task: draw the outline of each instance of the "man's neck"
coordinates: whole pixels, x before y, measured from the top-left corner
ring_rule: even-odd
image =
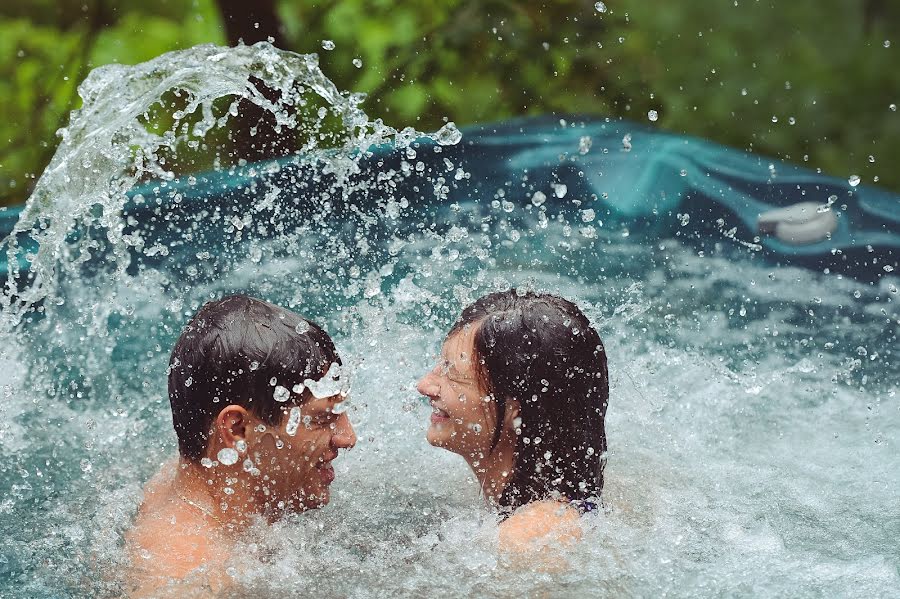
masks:
[[[214,471],[194,462],[180,458],[177,464],[173,487],[177,499],[206,516],[208,520],[224,533],[232,533],[243,529],[249,524],[251,515],[255,512],[253,499],[242,484],[227,485],[224,477]],[[226,493],[226,487],[231,491]]]
[[[514,437],[510,434],[504,434],[490,453],[481,457],[480,455],[464,456],[477,478],[482,492],[491,505],[498,505],[505,489],[513,474],[515,441]]]

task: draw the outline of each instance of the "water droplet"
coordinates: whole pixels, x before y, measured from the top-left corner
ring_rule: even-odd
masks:
[[[873,155],[869,155],[868,158],[869,163],[873,163],[875,162],[875,158]]]
[[[190,387],[191,386],[193,382],[192,377],[188,377],[185,381],[185,385],[186,387]]]
[[[322,44],[322,48],[329,51],[334,50],[335,46],[335,43],[331,40],[323,40],[321,46]]]
[[[212,468],[214,464],[212,460],[211,460],[207,457],[205,457],[201,459],[201,465],[205,468]]]
[[[218,452],[217,457],[218,461],[222,464],[228,466],[235,464],[239,458],[238,452],[234,448],[228,447],[224,447]]]
[[[623,150],[626,152],[630,152],[632,148],[632,142],[631,144],[632,137],[630,133],[627,133],[622,139]]]
[[[294,436],[295,435],[301,421],[301,413],[300,408],[295,406],[296,407],[292,407],[289,413],[288,421],[286,427],[286,434],[290,436]]]
[[[579,141],[579,154],[584,155],[588,153],[592,145],[592,138],[588,136],[582,136]]]
[[[649,110],[647,114],[649,120],[654,122],[658,120],[658,112],[655,110]]]
[[[602,14],[607,12],[607,6],[602,2],[595,2],[594,7],[597,12]]]
[[[551,184],[551,188],[552,187],[557,198],[564,198],[567,193],[567,185],[563,184]]]
[[[453,121],[447,123],[436,132],[433,137],[437,142],[439,144],[443,146],[458,144],[462,139],[462,135]]]
[[[777,123],[778,121],[778,120],[777,116],[773,115],[771,118],[771,122],[773,123]]]
[[[277,384],[273,393],[273,397],[275,401],[280,402],[285,402],[289,399],[290,395],[290,391],[285,387]]]
[[[892,111],[896,112],[897,110],[897,105],[893,103],[889,105],[889,109]]]
[[[853,175],[849,177],[848,182],[852,188],[858,186],[861,180],[859,176],[857,175]]]
[[[885,40],[883,43],[884,48],[888,48],[892,45],[891,44],[890,40]]]
[[[544,204],[546,200],[546,195],[540,191],[536,191],[531,198],[531,202],[534,206],[538,207]]]
[[[680,175],[681,177],[685,177],[687,176],[687,172],[686,169],[681,169],[680,171]]]
[[[239,453],[243,453],[246,452],[247,448],[247,444],[245,440],[241,439],[238,439],[235,444],[235,448]]]
[[[299,334],[304,334],[310,330],[310,326],[308,322],[302,319],[295,327],[295,331]]]
[[[364,65],[363,64],[362,60],[358,58],[353,58],[352,63],[356,68],[360,68]]]

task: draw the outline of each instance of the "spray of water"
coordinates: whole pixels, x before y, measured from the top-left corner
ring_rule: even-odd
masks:
[[[166,54],[136,66],[111,65],[95,69],[78,89],[84,106],[72,113],[69,125],[58,133],[62,141],[49,166],[40,178],[11,235],[5,240],[8,262],[7,288],[1,299],[5,329],[16,326],[33,306],[48,298],[55,300],[61,276],[81,277],[80,267],[102,252],[110,278],[121,278],[131,263],[131,249],[150,245],[139,231],[128,233],[124,212],[130,190],[145,180],[172,181],[176,175],[167,164],[179,151],[209,143],[237,117],[242,102],[253,104],[274,120],[275,133],[298,137],[297,160],[321,164],[320,174],[334,176],[328,188],[319,190],[324,198],[346,186],[349,177],[359,172],[358,162],[373,145],[388,144],[401,150],[422,137],[445,145],[458,143],[460,136],[452,122],[431,136],[407,127],[400,132],[378,120],[371,121],[359,106],[365,95],[342,92],[320,71],[317,56],[282,52],[266,42],[229,49],[208,45]],[[152,113],[168,101],[176,107],[169,127],[157,132],[148,125]],[[220,168],[233,161],[220,152],[215,163]]]

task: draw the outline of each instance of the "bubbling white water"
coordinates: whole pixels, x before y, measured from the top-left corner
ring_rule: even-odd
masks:
[[[0,415],[0,487],[8,491],[0,501],[0,575],[17,597],[54,595],[120,596],[123,536],[139,503],[141,485],[176,451],[166,393],[168,354],[184,323],[202,303],[236,289],[263,297],[313,318],[335,337],[343,363],[353,365],[354,382],[346,408],[359,436],[357,448],[338,457],[330,505],[251,530],[226,568],[238,596],[280,597],[316,593],[350,597],[405,596],[619,595],[874,596],[900,587],[896,539],[900,534],[897,381],[893,346],[898,332],[897,277],[884,277],[877,288],[848,279],[698,253],[675,239],[644,243],[591,219],[574,191],[531,179],[517,203],[505,196],[446,203],[446,174],[464,166],[419,167],[421,154],[460,140],[454,126],[434,135],[438,145],[418,144],[419,132],[391,129],[362,115],[357,98],[336,91],[310,59],[262,45],[227,50],[208,46],[94,74],[82,88],[86,99],[17,228],[18,240],[28,230],[40,243],[27,275],[13,279],[5,296]],[[463,460],[425,442],[428,411],[414,389],[460,308],[483,293],[513,285],[548,290],[576,300],[602,335],[609,355],[612,387],[607,429],[610,447],[603,511],[580,518],[583,540],[551,559],[505,555],[497,547],[497,515],[486,507]],[[321,124],[307,124],[252,90],[251,76],[299,102],[294,85],[306,87],[345,118],[341,145],[311,146],[291,162],[247,166],[261,175],[223,200],[186,198],[153,154],[178,144],[171,135],[149,135],[135,119],[172,88],[187,89],[201,116],[219,98],[246,98],[273,114],[282,127],[321,134]],[[150,174],[163,180],[137,204],[146,220],[128,223],[125,191]],[[400,166],[361,170],[370,145],[389,141],[400,149]],[[430,196],[427,208],[415,213],[410,191]],[[575,202],[569,211],[547,212],[554,198]],[[343,374],[321,392],[345,390]],[[224,119],[194,137],[212,137]],[[289,417],[294,428],[302,422],[302,409]]]

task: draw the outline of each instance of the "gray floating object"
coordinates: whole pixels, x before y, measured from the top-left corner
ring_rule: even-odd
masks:
[[[813,202],[803,202],[786,207],[765,212],[758,217],[757,226],[759,233],[773,235],[779,240],[789,244],[800,245],[816,243],[826,240],[837,228],[838,223],[836,215],[830,208]]]

